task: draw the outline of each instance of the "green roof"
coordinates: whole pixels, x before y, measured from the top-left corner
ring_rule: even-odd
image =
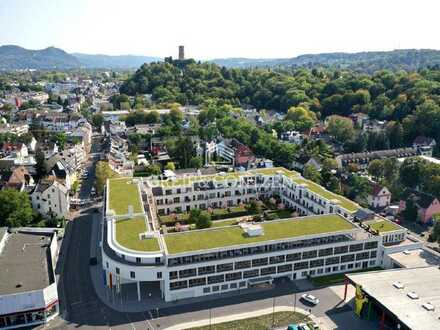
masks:
[[[134,213],[142,213],[143,211],[142,203],[141,202],[137,184],[133,183],[132,179],[123,178],[121,179],[115,179],[109,180],[109,208],[115,211],[116,215],[120,215],[127,214],[129,205],[132,205]]]
[[[321,186],[315,183],[300,176],[293,177],[291,176],[292,181],[297,184],[302,184],[306,185],[309,190],[314,193],[328,200],[336,200],[338,205],[339,205],[351,213],[356,212],[360,207],[359,205],[340,195],[331,192],[327,190]]]
[[[390,221],[386,220],[374,220],[370,221],[366,221],[362,224],[369,225],[371,229],[373,229],[379,232],[379,233],[386,232],[394,231],[402,229],[401,227],[394,223]]]
[[[353,229],[354,225],[339,215],[332,214],[327,215],[293,218],[276,221],[271,221],[260,223],[264,231],[264,235],[253,237],[248,237],[240,226],[223,227],[175,234],[167,234],[164,237],[169,253],[173,254],[201,250],[219,248],[229,246],[254,243],[273,240],[287,239],[302,236],[334,232]]]
[[[139,239],[139,234],[147,231],[145,219],[141,217],[142,218],[137,218],[121,220],[116,220],[116,241],[122,246],[128,249],[138,251],[159,251],[160,249],[157,238]]]

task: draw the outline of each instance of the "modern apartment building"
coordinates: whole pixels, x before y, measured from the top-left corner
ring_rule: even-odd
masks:
[[[143,296],[145,285],[155,287],[164,301],[171,301],[247,288],[263,283],[271,283],[276,277],[283,277],[293,280],[372,267],[381,265],[386,245],[402,242],[406,237],[406,229],[380,218],[374,219],[362,227],[352,221],[354,213],[359,209],[358,205],[303,178],[298,173],[279,168],[271,168],[215,175],[183,177],[172,180],[154,182],[150,180],[139,178],[113,179],[106,184],[102,253],[102,263],[108,286],[117,287],[126,283],[137,283],[139,300]],[[189,210],[193,208],[226,207],[248,202],[252,199],[276,194],[285,206],[296,210],[298,217],[254,223],[245,222],[234,225],[227,221],[216,221],[212,228],[169,233],[161,227],[156,215]],[[387,243],[383,241],[386,235]]]

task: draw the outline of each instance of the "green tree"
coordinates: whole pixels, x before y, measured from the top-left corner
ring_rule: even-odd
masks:
[[[190,160],[189,165],[190,168],[196,168],[198,169],[202,167],[203,165],[203,161],[202,157],[198,156],[194,157],[193,156]]]
[[[354,136],[354,129],[352,120],[349,118],[343,117],[336,115],[332,115],[327,120],[327,132],[332,136],[338,141],[342,143],[351,140]]]
[[[378,159],[374,159],[376,160],[372,160],[368,165],[368,172],[375,180],[379,180],[384,174],[384,165],[382,161]]]
[[[301,131],[304,131],[311,128],[315,123],[317,119],[316,114],[309,110],[303,107],[299,106],[297,107],[292,107],[288,109],[285,119],[294,122],[295,128]]]
[[[248,204],[246,208],[249,213],[254,214],[260,214],[262,211],[262,205],[261,201],[255,200],[251,200],[249,204]]]
[[[165,167],[166,170],[169,170],[174,171],[176,168],[174,162],[167,162],[166,166]]]
[[[96,185],[97,193],[102,195],[104,187],[107,181],[107,179],[118,177],[117,173],[112,170],[107,162],[101,161],[99,161],[96,165],[95,176],[96,174]]]
[[[211,227],[212,223],[211,216],[210,214],[206,212],[205,212],[200,213],[200,214],[195,221],[196,227],[198,229],[203,229]]]
[[[31,222],[33,213],[31,204],[28,195],[24,192],[20,192],[14,189],[8,188],[0,191],[0,226],[7,227],[14,227],[27,226]]]
[[[93,114],[92,119],[92,125],[96,128],[100,128],[102,125],[104,121],[104,118],[102,114],[98,113],[97,114]]]
[[[310,165],[306,165],[304,168],[303,172],[303,176],[308,179],[313,181],[319,184],[321,183],[321,174],[314,166]]]
[[[402,213],[403,217],[404,217],[405,221],[412,222],[416,222],[417,220],[417,208],[415,204],[412,199],[413,198],[409,198],[408,200],[407,198],[405,205],[405,209]]]

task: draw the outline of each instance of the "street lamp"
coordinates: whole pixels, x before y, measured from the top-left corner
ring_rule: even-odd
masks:
[[[276,326],[275,325],[275,314],[274,316],[275,310],[275,297],[273,297],[273,306],[272,321],[272,327]]]

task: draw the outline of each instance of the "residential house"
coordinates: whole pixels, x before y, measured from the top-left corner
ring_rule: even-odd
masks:
[[[429,224],[433,221],[433,216],[440,213],[440,201],[438,197],[423,193],[414,193],[408,198],[411,198],[417,208],[417,219],[420,223],[425,224]],[[401,200],[399,206],[399,212],[406,210],[406,201]]]
[[[391,193],[386,186],[383,186],[373,182],[372,186],[372,190],[370,194],[369,194],[367,198],[368,204],[369,206],[375,209],[381,209],[386,207],[390,205],[391,201]]]
[[[69,212],[70,204],[68,187],[58,181],[55,177],[51,176],[51,177],[46,178],[39,181],[31,195],[32,206],[36,211],[45,216],[53,216],[58,218],[67,217]]]
[[[30,174],[26,167],[22,166],[17,166],[19,167],[14,168],[7,172],[1,174],[0,179],[0,184],[3,189],[10,188],[15,189],[19,191],[29,191],[35,186],[33,178]]]
[[[413,147],[417,148],[418,147],[422,147],[426,146],[434,148],[436,146],[436,142],[435,139],[429,137],[423,136],[417,136],[413,143]]]
[[[302,171],[306,166],[313,166],[317,171],[321,171],[322,167],[320,160],[314,157],[309,157],[305,155],[300,155],[300,156],[292,161],[292,163],[291,167],[294,169]]]
[[[397,149],[381,150],[377,151],[356,153],[344,154],[337,156],[336,159],[339,168],[345,168],[351,164],[355,164],[361,169],[366,169],[371,161],[376,159],[395,158],[401,158],[412,157],[418,155],[419,151],[415,148],[399,148]]]
[[[286,131],[281,134],[281,140],[288,141],[296,145],[301,145],[304,141],[306,139],[305,135],[304,135],[297,131]]]

